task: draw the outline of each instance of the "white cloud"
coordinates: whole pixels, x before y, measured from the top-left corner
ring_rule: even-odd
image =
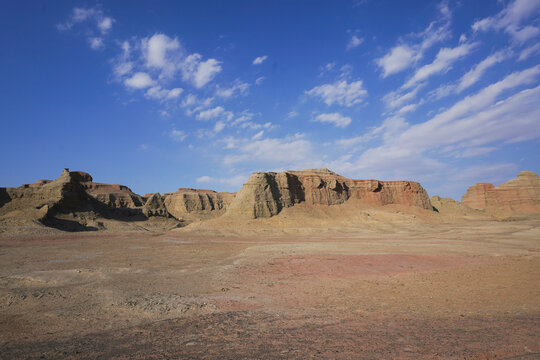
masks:
[[[505,60],[508,56],[508,52],[503,50],[493,54],[489,56],[482,61],[476,65],[468,72],[462,77],[456,90],[458,93],[471,86],[478,81],[486,70],[495,65]]]
[[[389,53],[382,57],[376,60],[377,65],[383,69],[383,78],[388,76],[399,72],[409,67],[412,63],[416,61],[416,52],[412,49],[405,45],[400,45],[391,49]]]
[[[528,25],[521,27],[523,21],[531,17],[537,16],[540,12],[540,2],[537,0],[514,0],[508,4],[508,6],[496,15],[476,21],[472,26],[473,31],[485,31],[494,30],[498,31],[502,29],[511,36],[512,36],[515,41],[522,43],[539,35],[540,33],[540,28],[534,26]]]
[[[528,58],[533,55],[540,53],[540,43],[536,43],[536,44],[530,46],[521,51],[521,52],[518,59],[520,61],[526,60]]]
[[[81,24],[89,22],[93,25],[87,27],[86,32],[87,40],[91,48],[95,50],[102,49],[104,46],[104,40],[101,36],[106,35],[111,29],[115,19],[104,15],[103,11],[97,7],[91,8],[81,8],[75,7],[72,11],[72,13],[67,21],[56,26],[59,31],[66,31],[72,29],[75,24]],[[99,32],[99,36],[95,33]]]
[[[262,138],[264,134],[264,130],[262,130],[260,131],[254,135],[252,137],[253,140],[257,140]]]
[[[499,51],[489,56],[476,65],[460,78],[459,82],[455,84],[448,84],[442,85],[438,88],[428,93],[429,97],[436,100],[452,94],[458,94],[476,83],[489,68],[505,60],[512,54],[510,49],[505,50]]]
[[[146,94],[145,94],[147,97],[165,101],[166,100],[170,100],[178,98],[183,91],[181,88],[165,89],[158,85],[154,86],[147,90]]]
[[[350,40],[348,44],[346,49],[349,50],[353,49],[357,47],[363,43],[364,39],[362,38],[360,38],[355,35],[353,35]]]
[[[231,187],[240,188],[243,184],[247,182],[249,175],[236,175],[231,177],[219,177],[219,178],[207,176],[202,176],[196,179],[196,183],[202,183],[218,185],[226,185]]]
[[[415,73],[403,86],[405,88],[409,88],[425,80],[435,74],[448,71],[454,62],[468,55],[474,48],[478,44],[475,43],[471,44],[462,44],[454,48],[444,48],[440,49],[435,59],[432,63],[425,65],[418,69]]]
[[[221,97],[226,99],[232,97],[236,94],[242,95],[246,95],[248,91],[250,85],[241,81],[237,78],[234,83],[231,87],[227,88],[222,88],[218,86],[216,92],[216,96]]]
[[[414,112],[416,109],[418,105],[416,104],[409,104],[404,106],[398,110],[398,114],[404,114],[410,112]]]
[[[196,88],[201,88],[214,79],[215,76],[222,70],[221,66],[221,62],[214,59],[209,59],[205,61],[202,61],[202,56],[196,53],[188,56],[182,65],[183,80],[187,81],[191,81]]]
[[[299,115],[297,111],[290,111],[288,114],[287,112],[286,119],[291,119],[297,117]]]
[[[99,37],[90,37],[88,39],[90,46],[93,50],[98,50],[103,48],[104,46],[103,38]]]
[[[187,136],[184,132],[179,130],[173,129],[169,134],[169,135],[174,141],[178,142],[182,142]]]
[[[260,76],[262,77],[258,77],[255,81],[256,86],[257,85],[261,85],[266,78],[264,76]]]
[[[335,112],[337,113],[330,113],[320,114],[314,118],[316,119],[314,120],[324,123],[328,123],[332,124],[337,127],[347,127],[352,121],[350,117],[348,117],[344,116],[339,113]]]
[[[383,57],[376,59],[376,63],[382,70],[382,77],[385,78],[390,75],[398,73],[414,64],[423,58],[425,51],[435,44],[447,39],[451,36],[450,27],[450,22],[451,14],[447,5],[444,2],[439,5],[440,17],[438,20],[431,22],[429,26],[422,32],[415,34],[409,35],[410,38],[419,38],[421,42],[411,42],[407,43],[403,41],[389,50]]]
[[[210,183],[212,180],[212,178],[208,176],[202,176],[196,179],[197,184],[198,183]]]
[[[164,34],[155,34],[148,38],[143,38],[141,41],[141,49],[145,64],[149,68],[161,69],[161,77],[169,78],[173,76],[179,65],[181,55],[180,52],[181,46],[177,38],[171,38]]]
[[[113,22],[115,21],[113,18],[109,17],[103,17],[102,19],[98,20],[98,25],[97,25],[103,35],[109,32],[112,27]]]
[[[214,127],[214,132],[217,133],[221,132],[224,129],[226,125],[226,123],[222,121],[217,121]]]
[[[327,105],[331,105],[335,104],[343,106],[350,107],[356,104],[362,103],[364,98],[367,94],[367,91],[362,87],[363,83],[361,80],[349,83],[346,80],[338,81],[332,84],[326,84],[318,86],[306,92],[309,96],[319,96]]]
[[[127,87],[129,87],[137,89],[141,89],[149,87],[154,85],[155,81],[146,73],[142,72],[137,72],[131,77],[125,80],[124,83]]]
[[[502,101],[496,101],[504,91],[535,82],[540,75],[540,65],[523,71],[510,74],[502,80],[490,85],[474,95],[468,96],[426,122],[412,126],[396,138],[391,141],[395,146],[423,151],[432,148],[437,148],[447,145],[467,141],[468,146],[479,146],[496,140],[532,138],[540,136],[540,127],[534,116],[539,116],[540,108],[534,98],[540,94],[540,87],[525,90]]]
[[[425,86],[425,83],[423,83],[418,85],[413,89],[409,91],[404,93],[400,90],[390,92],[383,97],[383,100],[388,108],[393,109],[401,106],[407,102],[415,98],[421,88]]]
[[[209,120],[215,118],[224,118],[228,121],[230,121],[234,115],[232,112],[226,110],[222,107],[221,106],[217,106],[217,107],[199,112],[197,115],[197,119],[200,120],[204,120],[202,121]]]
[[[301,168],[320,165],[320,161],[313,160],[313,153],[312,144],[301,135],[284,138],[248,139],[236,139],[235,145],[232,149],[235,153],[226,155],[223,160],[223,165],[230,165],[238,163],[253,163],[260,167],[263,166],[280,166],[294,168]]]
[[[114,74],[118,77],[120,77],[124,76],[128,74],[132,71],[134,66],[132,62],[120,62],[115,65],[113,70]]]
[[[260,56],[255,58],[253,61],[253,65],[258,65],[263,63],[263,62],[269,57],[265,55],[264,56]]]

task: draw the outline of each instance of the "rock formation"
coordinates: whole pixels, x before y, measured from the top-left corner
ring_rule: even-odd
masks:
[[[164,203],[170,214],[179,219],[194,217],[215,217],[221,215],[232,201],[236,194],[224,192],[216,192],[212,190],[184,188],[179,188],[177,192],[164,194]]]
[[[155,194],[147,200],[132,192],[127,186],[95,183],[89,174],[77,171],[71,172],[65,168],[60,177],[55,180],[40,180],[33,184],[25,185],[15,188],[0,188],[0,218],[19,219],[23,221],[37,222],[66,230],[76,230],[95,229],[94,223],[97,218],[102,218],[125,221],[142,220],[152,216],[170,217],[167,211],[160,194]]]
[[[313,205],[338,205],[350,200],[355,200],[368,205],[379,205],[398,204],[418,207],[428,210],[432,210],[432,206],[426,192],[419,183],[407,181],[354,180],[343,177],[327,169],[309,169],[301,171],[287,171],[279,173],[271,172],[257,172],[252,174],[248,181],[237,194],[227,210],[227,215],[238,215],[251,218],[268,217],[276,215],[283,209],[303,202]]]
[[[25,185],[15,188],[2,188],[2,200],[0,200],[0,216],[5,217],[19,217],[31,221],[38,221],[43,222],[50,221],[53,216],[58,213],[74,211],[87,211],[93,209],[96,205],[93,200],[85,191],[81,184],[76,180],[78,176],[72,176],[68,169],[64,169],[60,177],[55,180],[42,180],[30,185]]]
[[[511,180],[496,187],[492,184],[484,183],[479,183],[470,187],[462,197],[462,203],[472,208],[485,211],[491,213],[504,213],[508,214],[529,213],[540,213],[540,178],[536,173],[529,171],[521,171],[516,178]]]
[[[169,213],[165,205],[161,195],[158,193],[153,193],[147,200],[144,205],[142,209],[143,214],[148,217],[153,216],[160,216],[169,217]]]

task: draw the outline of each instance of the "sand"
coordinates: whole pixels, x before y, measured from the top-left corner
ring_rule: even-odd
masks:
[[[320,216],[300,222],[289,213],[275,219],[226,226],[227,219],[199,223],[170,231],[93,232],[28,234],[14,232],[0,234],[0,357],[7,359],[45,358],[190,359],[272,359],[295,358],[346,359],[527,359],[540,358],[540,218],[532,217],[501,221],[481,217],[464,221],[433,221],[432,217],[399,213],[399,209],[392,214],[393,223],[385,221],[391,215],[375,212],[358,214],[357,221],[331,221]]]

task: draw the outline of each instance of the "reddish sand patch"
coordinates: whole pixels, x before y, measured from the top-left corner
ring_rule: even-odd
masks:
[[[262,266],[243,268],[242,273],[248,275],[283,275],[307,278],[334,277],[344,278],[387,275],[394,275],[404,273],[414,273],[454,267],[479,261],[475,258],[451,256],[406,255],[402,254],[351,255],[307,254],[309,255],[296,255],[272,259]]]

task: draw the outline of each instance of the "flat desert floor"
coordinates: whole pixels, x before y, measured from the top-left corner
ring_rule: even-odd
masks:
[[[540,359],[540,219],[523,219],[518,221],[473,220],[456,224],[423,224],[372,229],[356,226],[280,231],[276,229],[214,231],[195,226],[166,232],[92,233],[0,236],[0,359],[114,358],[119,359],[294,359]]]

